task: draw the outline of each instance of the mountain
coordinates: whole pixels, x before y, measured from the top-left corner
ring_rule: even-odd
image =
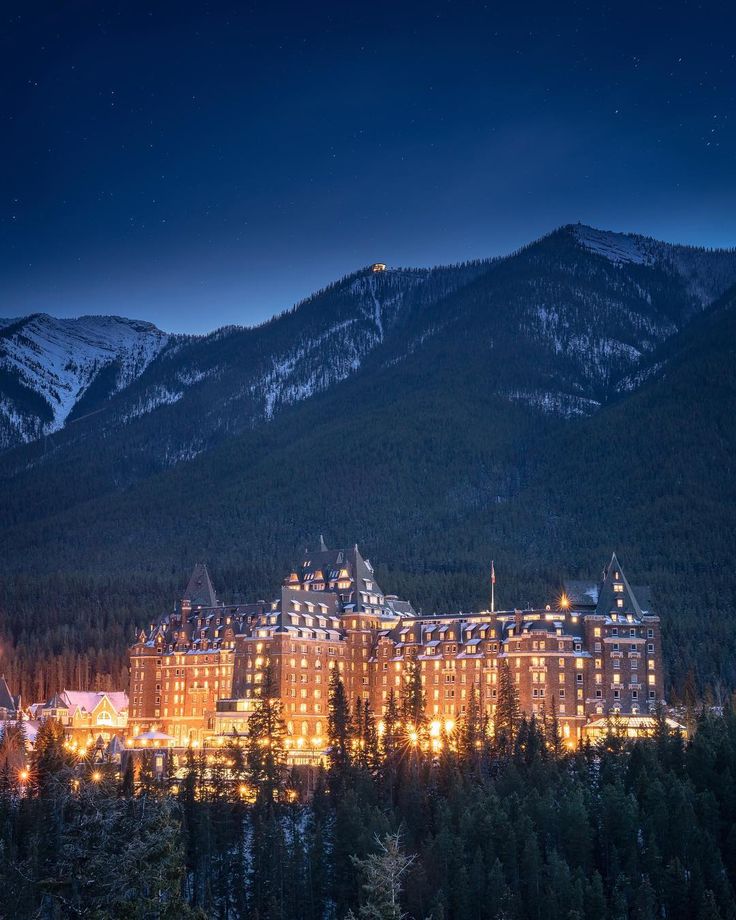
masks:
[[[154,412],[158,436],[148,451],[154,464],[167,465],[187,459],[356,373],[367,361],[374,366],[399,361],[457,333],[466,336],[482,330],[484,346],[504,375],[499,387],[508,399],[524,402],[545,412],[570,416],[596,412],[618,387],[631,386],[645,356],[736,281],[736,252],[712,252],[575,225],[556,232],[509,257],[435,269],[361,270],[339,281],[258,328],[228,327],[203,337],[168,338],[152,327],[108,317],[70,320],[30,317],[0,329],[6,355],[0,366],[16,369],[19,380],[2,385],[3,396],[22,384],[27,399],[11,403],[17,441],[60,430],[65,422],[95,412],[85,429],[108,434]],[[77,423],[57,443],[69,444],[84,435]]]
[[[22,445],[0,456],[0,554],[0,611],[5,611],[5,669],[24,684],[45,660],[46,690],[80,667],[119,681],[132,628],[168,606],[194,561],[209,561],[221,596],[267,597],[295,556],[322,530],[333,544],[361,541],[387,584],[427,611],[477,607],[485,602],[488,558],[495,557],[500,603],[547,600],[562,576],[590,575],[615,548],[629,572],[653,585],[664,619],[671,686],[680,693],[684,684],[736,686],[736,642],[721,611],[736,602],[731,564],[736,507],[732,485],[734,378],[736,253],[703,251],[575,226],[561,229],[507,258],[433,270],[359,271],[257,329],[224,329],[203,338],[172,340],[131,384],[101,401],[105,411],[81,419],[39,444]]]
[[[61,429],[74,415],[74,411],[92,388],[96,389],[98,397],[108,397],[131,384],[168,343],[168,336],[149,323],[112,316],[85,316],[73,319],[59,319],[43,314],[35,314],[21,319],[0,319],[0,450]]]

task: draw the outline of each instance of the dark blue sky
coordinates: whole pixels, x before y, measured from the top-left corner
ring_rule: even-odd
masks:
[[[563,223],[577,221],[703,245],[736,245],[736,14],[732,2],[501,3],[278,3],[264,4],[57,0],[35,3],[2,3],[0,41],[0,316],[40,311],[63,315],[105,311],[150,319],[169,331],[205,331],[225,323],[256,323],[352,269],[378,259],[394,265],[429,265],[503,253]]]

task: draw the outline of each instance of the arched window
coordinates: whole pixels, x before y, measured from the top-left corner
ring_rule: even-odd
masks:
[[[106,711],[101,711],[97,716],[96,721],[97,725],[111,725],[113,720],[110,713]]]

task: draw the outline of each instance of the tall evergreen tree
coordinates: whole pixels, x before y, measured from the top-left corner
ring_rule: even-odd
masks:
[[[349,705],[345,688],[337,667],[331,670],[330,677],[328,711],[328,733],[329,749],[328,758],[332,777],[340,782],[345,780],[347,772],[351,764],[353,732]]]
[[[498,693],[494,724],[494,734],[497,746],[499,750],[506,753],[511,751],[518,731],[521,719],[521,712],[517,687],[506,659],[502,659],[499,666]]]
[[[401,897],[405,875],[415,861],[415,855],[407,855],[402,851],[400,834],[387,834],[383,839],[377,841],[378,851],[363,858],[354,858],[353,862],[362,880],[362,890],[363,894],[359,911],[360,920],[402,920]],[[349,918],[354,917],[350,912]]]
[[[286,728],[282,716],[282,704],[271,666],[269,664],[264,670],[256,704],[254,709],[248,720],[245,753],[245,769],[248,780],[255,791],[257,799],[270,802],[278,801],[282,798],[285,786],[285,767],[286,759],[285,744]]]

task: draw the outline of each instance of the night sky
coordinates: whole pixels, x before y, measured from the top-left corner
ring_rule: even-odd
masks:
[[[647,233],[667,240],[715,246],[736,245],[736,11],[733,3],[490,3],[334,3],[264,4],[11,0],[0,5],[0,315],[112,313],[150,319],[166,330],[203,332],[226,323],[257,323],[349,271],[378,259],[393,265],[430,265],[504,253],[562,224],[580,220],[598,227]]]

